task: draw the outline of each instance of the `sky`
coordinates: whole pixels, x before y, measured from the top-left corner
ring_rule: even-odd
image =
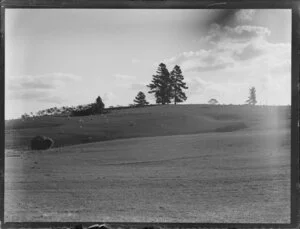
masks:
[[[101,96],[106,107],[120,105],[125,106],[131,104],[139,91],[143,91],[151,104],[156,100],[147,87],[161,62],[165,63],[170,72],[176,64],[180,66],[187,86],[186,94],[188,98],[184,104],[202,104],[214,97],[221,104],[244,104],[248,97],[250,87],[255,87],[259,105],[284,105],[291,104],[291,11],[287,9],[241,10],[191,9],[35,9],[5,9],[5,119],[17,118],[24,114],[51,107],[72,106],[94,102],[97,96]]]

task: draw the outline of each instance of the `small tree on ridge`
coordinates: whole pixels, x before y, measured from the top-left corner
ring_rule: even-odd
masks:
[[[146,101],[146,97],[145,95],[141,90],[137,95],[134,100],[135,105],[138,106],[144,106],[150,104]]]
[[[249,96],[247,101],[245,102],[250,105],[255,105],[257,103],[256,96],[256,91],[255,87],[251,87],[249,90]]]

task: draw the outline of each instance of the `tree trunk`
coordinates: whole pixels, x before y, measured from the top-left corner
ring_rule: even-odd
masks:
[[[176,106],[176,90],[175,88],[175,94],[174,103]]]

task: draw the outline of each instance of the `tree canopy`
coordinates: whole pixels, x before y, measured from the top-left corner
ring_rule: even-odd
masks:
[[[156,75],[153,75],[153,79],[149,85],[146,86],[150,88],[149,94],[150,93],[154,93],[154,94],[156,98],[156,103],[161,104],[166,104],[171,103],[171,93],[172,87],[171,83],[170,74],[165,64],[161,63],[158,68],[156,72]]]
[[[174,104],[181,102],[183,102],[187,99],[186,95],[183,91],[183,89],[188,89],[185,82],[183,82],[184,78],[184,77],[180,68],[177,64],[172,71],[171,70],[170,76],[172,88],[172,97],[174,100]]]
[[[145,95],[141,90],[137,95],[134,100],[135,106],[144,106],[150,104],[146,101],[146,97]]]
[[[188,89],[185,82],[183,82],[184,78],[181,71],[180,66],[176,65],[170,74],[168,70],[164,63],[161,63],[158,68],[156,72],[156,75],[153,75],[152,82],[148,85],[146,86],[150,88],[149,94],[150,93],[154,93],[156,99],[156,103],[161,104],[167,104],[171,103],[171,100],[174,100],[174,104],[185,101],[187,99],[186,95],[183,91],[183,89]]]

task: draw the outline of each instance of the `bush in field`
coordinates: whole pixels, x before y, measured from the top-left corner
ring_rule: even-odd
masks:
[[[43,136],[38,136],[34,137],[31,141],[31,149],[34,150],[45,150],[51,148],[53,146],[54,142],[51,138]]]
[[[219,102],[215,99],[213,98],[209,100],[208,103],[208,104],[215,105],[219,104]]]
[[[95,102],[95,103],[90,104],[85,106],[79,106],[75,109],[72,110],[71,115],[74,116],[86,116],[91,115],[100,114],[104,113],[104,109],[105,105],[102,100],[100,96],[98,96]]]
[[[25,120],[29,118],[30,116],[26,113],[22,115],[21,118],[23,120]]]

